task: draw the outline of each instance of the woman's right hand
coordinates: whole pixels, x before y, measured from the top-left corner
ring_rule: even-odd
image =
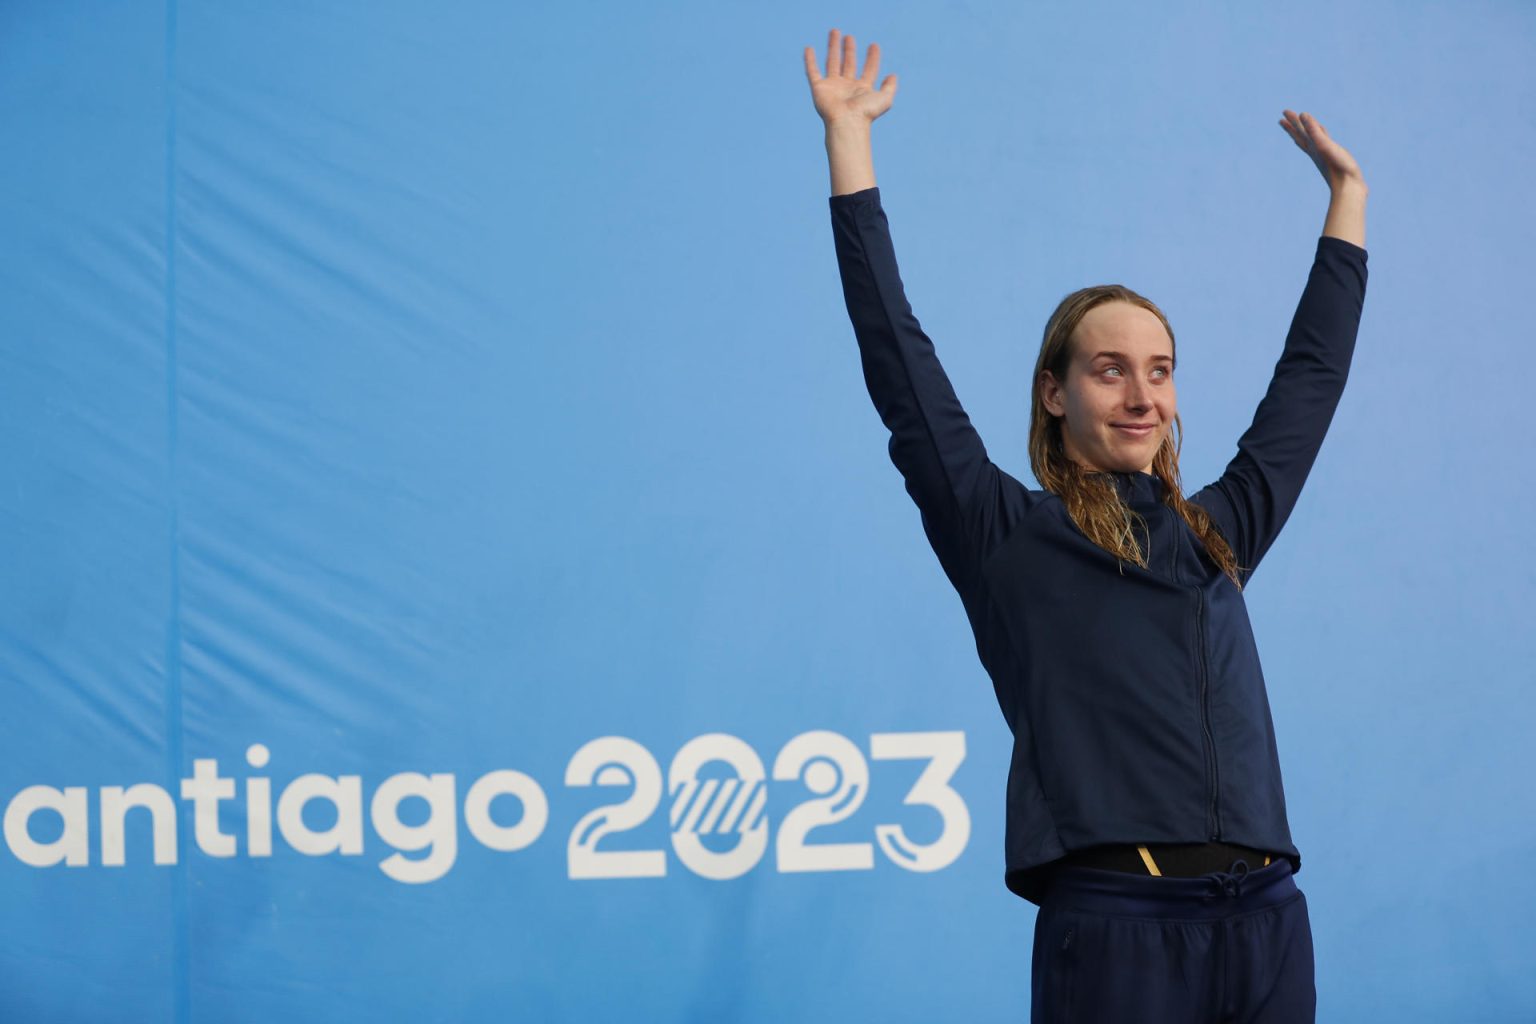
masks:
[[[817,66],[813,47],[807,46],[804,52],[806,69],[816,110],[828,125],[847,119],[859,119],[869,124],[890,108],[896,91],[896,75],[889,74],[877,90],[874,85],[879,70],[880,54],[878,44],[869,44],[863,75],[855,75],[857,60],[854,36],[842,36],[837,29],[832,28],[829,37],[826,74],[822,75]]]

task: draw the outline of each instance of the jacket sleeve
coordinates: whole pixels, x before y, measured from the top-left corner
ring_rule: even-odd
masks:
[[[890,432],[889,453],[921,515],[927,536],[951,582],[965,594],[965,586],[1000,525],[1006,484],[1024,489],[993,464],[955,394],[933,348],[906,300],[878,187],[871,188],[830,198],[831,218],[846,305],[859,346],[866,386],[881,419]]]
[[[1291,513],[1320,448],[1344,388],[1354,348],[1367,283],[1367,250],[1341,239],[1322,235],[1318,241],[1314,261],[1271,381],[1252,422],[1238,442],[1238,451],[1219,479],[1190,497],[1207,510],[1235,552],[1244,582],[1273,543]]]

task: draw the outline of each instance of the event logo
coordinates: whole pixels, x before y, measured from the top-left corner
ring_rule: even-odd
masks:
[[[794,736],[773,758],[772,780],[801,783],[812,795],[788,811],[773,830],[766,811],[768,775],[757,751],[736,736],[713,732],[690,739],[674,756],[665,777],[654,755],[634,739],[608,735],[586,742],[570,759],[563,778],[566,787],[614,787],[629,790],[624,799],[595,808],[578,819],[567,837],[567,876],[572,879],[661,877],[669,870],[666,849],[598,849],[604,839],[638,828],[657,814],[665,791],[672,853],[685,868],[702,877],[724,880],[743,876],[764,860],[771,837],[778,872],[868,870],[874,866],[874,846],[902,869],[934,872],[954,862],[970,840],[970,813],[950,781],[967,753],[963,731],[871,734],[868,759],[856,743],[835,732],[816,730]],[[364,851],[362,777],[309,774],[297,776],[282,789],[273,815],[271,779],[245,778],[245,853],[252,858],[272,856],[274,819],[281,838],[297,853],[359,855]],[[458,856],[458,781],[453,773],[389,775],[374,791],[368,805],[373,831],[395,851],[378,864],[386,876],[403,883],[430,883],[446,874]],[[91,833],[87,788],[32,785],[15,794],[6,807],[2,830],[11,853],[27,866],[89,866]],[[461,810],[467,833],[487,848],[508,853],[528,848],[546,832],[550,806],[544,788],[527,773],[503,768],[482,775],[468,787]],[[931,809],[941,824],[937,839],[917,844],[896,821],[873,825],[874,842],[812,842],[812,830],[846,820],[862,806],[870,791],[870,759],[926,762],[901,802]],[[100,787],[96,803],[100,863],[107,868],[126,864],[125,817],[131,808],[150,813],[153,864],[177,863],[177,807],[166,789],[150,783]],[[219,804],[236,797],[236,779],[219,775],[217,759],[195,759],[192,777],[180,780],[180,797],[190,802],[194,842],[203,854],[220,859],[238,856],[238,836],[221,831]],[[505,795],[521,803],[521,818],[513,825],[499,824],[491,814],[492,801]],[[32,833],[33,816],[51,813],[63,821],[59,837],[41,842]],[[306,807],[317,800],[332,805],[335,822],[320,829],[305,820]],[[401,803],[419,797],[429,809],[424,823],[402,821]],[[265,768],[271,753],[259,742],[245,752],[250,767]]]

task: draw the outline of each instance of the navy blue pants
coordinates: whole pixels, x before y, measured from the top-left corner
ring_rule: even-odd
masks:
[[[1070,1022],[1158,1024],[1313,1024],[1316,1000],[1311,929],[1305,898],[1293,880],[1289,861],[1281,858],[1255,871],[1240,859],[1227,870],[1193,878],[1141,875],[1076,866],[1061,867],[1037,914],[1032,963],[1032,1023],[1038,1024]]]

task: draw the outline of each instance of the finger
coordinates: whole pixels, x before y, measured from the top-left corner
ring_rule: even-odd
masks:
[[[1286,113],[1291,123],[1291,129],[1299,147],[1312,156],[1314,149],[1314,144],[1307,130],[1301,115],[1287,109]]]
[[[885,80],[881,85],[879,91],[883,93],[889,93],[890,97],[894,97],[897,87],[897,77],[894,73],[887,76]]]
[[[877,79],[880,62],[880,52],[878,44],[871,43],[867,50],[865,66],[861,79],[866,85],[873,86]]]
[[[805,47],[804,56],[807,76],[812,86],[822,79],[816,62],[814,48],[810,46]]]
[[[1297,129],[1286,119],[1282,118],[1278,123],[1282,127],[1293,142],[1304,151],[1306,151],[1306,147],[1302,137]]]
[[[1309,113],[1304,112],[1300,115],[1303,127],[1310,141],[1316,145],[1317,141],[1326,137],[1326,133],[1314,116]]]
[[[857,58],[855,37],[847,34],[844,39],[842,73],[846,76],[855,76],[857,69]]]
[[[827,77],[834,77],[840,74],[841,66],[841,48],[839,44],[839,31],[834,28],[829,32],[827,67]]]
[[[1326,127],[1312,115],[1307,114],[1308,124],[1311,130],[1311,134],[1318,148],[1327,148],[1331,150],[1338,147],[1327,131]]]

